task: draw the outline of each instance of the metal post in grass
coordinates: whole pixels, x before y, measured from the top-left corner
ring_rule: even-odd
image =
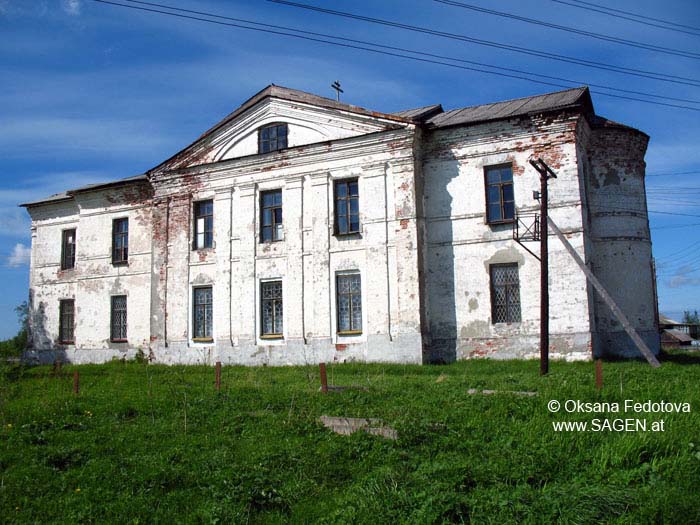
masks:
[[[53,375],[56,377],[61,375],[61,368],[62,364],[60,360],[55,360],[53,364]]]
[[[598,358],[595,363],[595,381],[596,389],[600,390],[603,386],[603,382],[602,359]]]
[[[77,395],[79,394],[80,385],[79,382],[79,372],[76,370],[73,375],[73,393]]]
[[[327,378],[325,362],[324,364],[323,362],[319,364],[320,373],[321,385],[321,390],[324,394],[328,392]]]
[[[215,367],[215,387],[217,392],[220,391],[221,385],[221,362],[217,360]]]

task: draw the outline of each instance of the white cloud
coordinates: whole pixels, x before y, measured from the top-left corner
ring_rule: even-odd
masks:
[[[14,248],[12,253],[8,259],[8,266],[13,267],[18,267],[28,265],[30,261],[31,249],[27,246],[21,243],[17,243]]]
[[[668,288],[679,288],[689,286],[700,286],[700,277],[688,276],[698,270],[690,265],[684,265],[679,267],[668,283]]]
[[[62,5],[64,11],[68,14],[72,16],[76,16],[80,15],[81,11],[81,4],[80,0],[63,0]]]

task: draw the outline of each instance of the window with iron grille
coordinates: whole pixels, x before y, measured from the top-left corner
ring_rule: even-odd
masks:
[[[266,338],[279,338],[283,337],[283,308],[282,281],[267,281],[261,283],[261,337]]]
[[[335,231],[336,235],[345,235],[360,232],[359,213],[359,204],[358,179],[337,180],[334,185],[335,203]]]
[[[283,240],[284,235],[282,213],[282,189],[267,191],[261,192],[261,242],[270,242]]]
[[[196,250],[207,248],[211,248],[213,245],[213,200],[198,201],[194,203],[194,236],[193,249]]]
[[[113,219],[112,260],[113,264],[120,264],[128,262],[128,237],[129,227],[128,218]]]
[[[127,296],[124,295],[120,296],[111,296],[111,319],[110,336],[112,341],[117,342],[122,342],[127,340]]]
[[[515,210],[512,169],[511,165],[485,167],[487,214],[487,223],[496,223],[513,222]]]
[[[76,229],[70,229],[68,230],[63,230],[62,235],[61,267],[62,270],[73,269],[75,265],[76,243]]]
[[[340,334],[358,334],[362,333],[362,311],[361,288],[361,280],[359,272],[352,274],[340,274],[336,276],[336,296],[337,318],[337,332]]]
[[[208,341],[212,340],[213,310],[212,291],[212,287],[198,287],[193,290],[194,297],[193,304],[193,340]]]
[[[65,299],[60,301],[59,306],[59,342],[65,344],[74,344],[74,299]]]
[[[518,268],[518,264],[498,264],[490,266],[491,292],[492,316],[492,323],[515,323],[521,321],[521,315],[519,285]]]
[[[286,123],[279,123],[270,125],[260,128],[258,137],[259,139],[259,153],[266,153],[287,148],[287,144],[288,128]]]

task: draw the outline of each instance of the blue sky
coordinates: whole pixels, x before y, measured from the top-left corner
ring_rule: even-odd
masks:
[[[28,296],[29,217],[17,204],[84,184],[140,174],[172,155],[258,90],[273,83],[332,97],[331,81],[340,80],[345,91],[343,101],[385,112],[436,103],[447,109],[558,90],[531,82],[364,52],[286,37],[165,16],[84,0],[0,0],[0,159],[0,276],[5,288],[0,303],[0,339],[14,335],[18,327],[13,309]],[[700,112],[592,94],[597,114],[641,129],[651,136],[647,159],[650,210],[688,215],[650,214],[654,252],[658,260],[660,311],[679,318],[684,309],[700,309]],[[298,9],[261,0],[221,1],[159,0],[162,4],[412,49],[577,81],[700,101],[700,88],[594,69]],[[346,1],[299,0],[324,7],[631,68],[700,80],[700,60],[611,43],[426,0]],[[659,46],[693,52],[700,50],[700,37],[626,21],[551,0],[463,0],[471,4]],[[616,8],[700,27],[700,3],[689,0],[599,2]],[[672,102],[700,109],[700,104]]]

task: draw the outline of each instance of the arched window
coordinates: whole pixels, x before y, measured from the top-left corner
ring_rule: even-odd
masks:
[[[279,150],[287,148],[288,127],[286,123],[277,123],[265,126],[259,129],[258,137],[259,149],[259,153],[265,153]]]

